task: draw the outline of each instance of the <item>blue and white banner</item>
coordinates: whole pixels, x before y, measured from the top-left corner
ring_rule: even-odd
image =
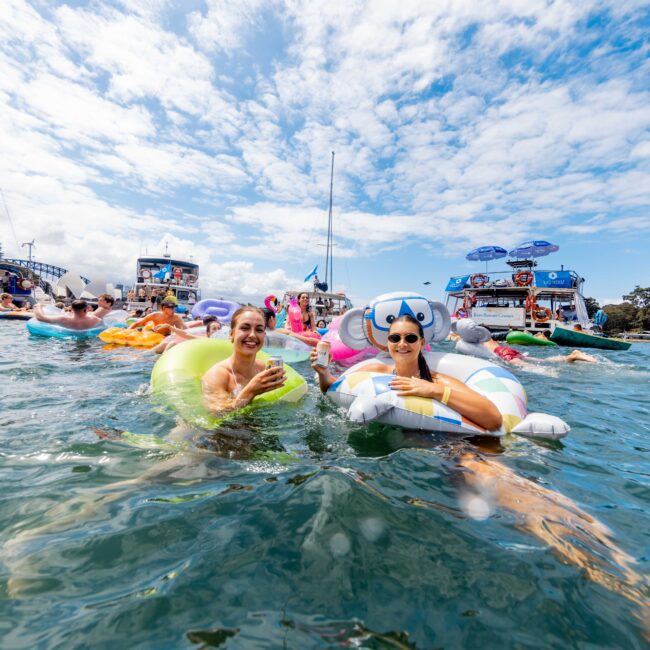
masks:
[[[535,280],[534,284],[536,287],[547,288],[572,288],[572,279],[569,271],[553,271],[549,272],[535,271],[534,276]]]
[[[446,292],[462,290],[467,282],[470,276],[468,275],[461,276],[451,277],[445,290]]]

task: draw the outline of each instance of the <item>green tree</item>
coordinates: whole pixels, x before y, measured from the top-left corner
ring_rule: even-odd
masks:
[[[585,298],[585,303],[587,311],[589,318],[592,318],[595,314],[600,308],[598,301],[596,299],[589,297]]]
[[[602,308],[608,316],[608,319],[602,329],[609,334],[613,334],[625,331],[634,327],[636,323],[637,309],[631,302],[624,302],[617,305],[606,305]]]
[[[650,308],[650,287],[643,288],[638,285],[636,285],[633,291],[623,296],[624,300],[633,304],[638,309]]]

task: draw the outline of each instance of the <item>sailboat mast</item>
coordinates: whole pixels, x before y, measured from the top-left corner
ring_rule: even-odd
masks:
[[[330,190],[329,204],[328,225],[328,233],[326,259],[326,268],[325,281],[328,282],[328,268],[329,270],[329,291],[333,293],[333,239],[332,220],[333,198],[333,177],[335,152],[332,150],[331,167]]]

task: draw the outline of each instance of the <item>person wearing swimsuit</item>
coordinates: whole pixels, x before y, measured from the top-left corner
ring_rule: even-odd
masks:
[[[379,362],[363,366],[363,371],[395,374],[389,386],[401,396],[413,396],[434,399],[447,405],[478,425],[490,431],[498,429],[502,423],[501,414],[492,402],[453,377],[440,373],[431,373],[422,352],[426,343],[421,324],[409,314],[396,319],[391,323],[387,341],[389,354],[396,365],[392,366]],[[327,368],[316,365],[317,353],[313,351],[311,357],[312,367],[317,373],[321,391],[325,392],[336,381]]]
[[[315,331],[315,318],[313,313],[310,309],[309,302],[309,296],[307,292],[299,293],[298,301],[301,311],[301,318],[303,327],[303,331]]]
[[[265,338],[265,323],[263,313],[255,307],[242,307],[233,314],[230,327],[230,339],[233,345],[233,352],[230,357],[214,365],[202,377],[204,400],[207,408],[213,413],[222,413],[246,406],[258,395],[278,388],[285,382],[286,375],[282,366],[266,369],[263,361],[257,360],[256,356],[263,346]]]

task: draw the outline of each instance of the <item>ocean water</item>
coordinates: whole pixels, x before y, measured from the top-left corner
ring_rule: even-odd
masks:
[[[501,441],[430,436],[382,426],[354,427],[315,389],[307,363],[295,367],[312,383],[308,396],[298,406],[277,405],[236,420],[217,435],[198,434],[189,446],[174,443],[189,436],[172,414],[153,400],[147,387],[154,355],[136,349],[105,350],[100,342],[28,338],[23,322],[2,322],[0,330],[0,648],[335,648],[647,648],[650,635],[648,572],[650,564],[650,345],[635,344],[628,352],[595,352],[601,363],[547,366],[518,374],[528,391],[530,410],[559,414],[573,429],[562,442],[541,442],[511,435]],[[558,354],[539,347],[535,356]]]

